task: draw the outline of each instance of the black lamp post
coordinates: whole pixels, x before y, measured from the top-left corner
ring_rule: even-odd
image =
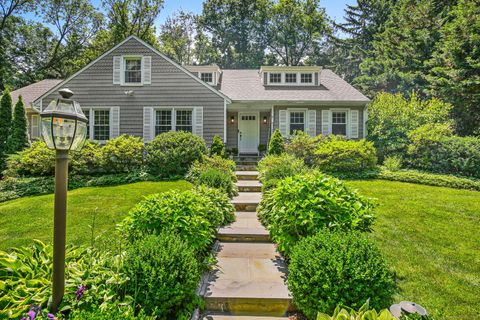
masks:
[[[56,150],[55,178],[55,199],[54,204],[53,267],[52,290],[52,297],[49,303],[52,311],[56,312],[64,294],[65,282],[65,260],[66,226],[67,192],[68,178],[68,152],[79,150],[83,147],[85,141],[88,121],[81,109],[79,103],[70,99],[74,93],[68,89],[62,89],[58,91],[62,97],[52,101],[44,111],[39,115],[41,116],[42,136],[48,148]]]

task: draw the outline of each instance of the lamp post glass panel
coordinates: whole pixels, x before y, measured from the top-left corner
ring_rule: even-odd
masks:
[[[85,141],[88,121],[82,111],[78,102],[70,99],[74,93],[68,89],[62,89],[58,91],[62,97],[52,101],[44,111],[40,114],[42,127],[42,136],[49,149],[56,149],[55,179],[54,228],[53,243],[54,247],[53,260],[52,297],[49,304],[53,311],[56,311],[63,297],[65,284],[64,276],[65,272],[66,217],[68,174],[68,152],[80,150],[83,146]]]

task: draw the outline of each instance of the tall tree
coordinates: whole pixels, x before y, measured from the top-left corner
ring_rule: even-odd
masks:
[[[27,121],[26,117],[24,104],[21,95],[19,98],[15,106],[14,111],[12,123],[11,131],[10,135],[8,139],[8,153],[15,153],[24,149],[28,144],[27,125]]]
[[[316,48],[320,46],[322,42],[330,32],[327,16],[324,9],[319,7],[319,0],[280,0],[273,4],[269,10],[269,19],[267,36],[268,42],[268,48],[272,54],[276,56],[278,63],[290,66],[302,64],[309,56],[313,55]]]
[[[196,16],[190,12],[180,11],[173,16],[167,18],[165,22],[161,27],[161,31],[159,37],[161,51],[169,56],[181,64],[193,64],[194,60],[195,50],[196,24]]]
[[[154,23],[163,8],[164,0],[104,0],[103,5],[107,13],[109,21],[109,28],[112,34],[112,44],[117,44],[129,36],[134,35],[138,37],[153,46],[158,47],[158,42],[155,33],[155,28]]]
[[[441,35],[431,62],[432,69],[428,78],[432,94],[454,105],[453,114],[456,121],[456,128],[459,133],[467,135],[473,134],[480,135],[480,7],[477,1],[469,0],[460,0],[458,4],[449,14],[446,22],[440,31]]]
[[[6,89],[3,94],[0,103],[0,174],[5,168],[6,163],[7,143],[8,138],[10,134],[11,125],[12,117],[12,99],[10,93],[8,89]]]
[[[204,38],[201,40],[206,41],[205,35],[209,33],[212,46],[219,52],[219,60],[215,61],[224,68],[242,68],[257,67],[261,65],[264,57],[266,45],[265,30],[267,22],[268,8],[268,0],[207,0],[203,5],[203,9],[202,14],[199,19],[199,24],[202,30]]]

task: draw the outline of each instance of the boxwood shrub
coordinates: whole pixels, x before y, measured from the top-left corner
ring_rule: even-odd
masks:
[[[161,133],[153,139],[146,147],[146,160],[147,170],[152,174],[164,178],[174,178],[183,177],[187,172],[190,166],[197,160],[201,160],[203,156],[207,154],[208,150],[204,140],[200,137],[188,132],[172,132]]]
[[[171,233],[163,232],[159,235],[150,235],[131,244],[127,250],[124,261],[122,270],[129,279],[124,285],[124,289],[127,295],[132,296],[138,310],[142,310],[148,315],[153,315],[160,319],[188,319],[193,309],[196,297],[195,292],[200,276],[201,270],[194,248],[184,241],[178,236]]]
[[[313,236],[303,239],[293,248],[289,268],[288,287],[292,293],[295,305],[310,319],[315,319],[317,312],[330,313],[339,305],[346,305],[357,309],[368,300],[371,307],[378,309],[385,308],[390,305],[392,296],[395,291],[395,280],[385,261],[377,247],[360,232],[348,232],[323,230]]]
[[[287,177],[302,173],[306,171],[306,167],[302,160],[297,158],[292,155],[284,153],[280,155],[269,155],[265,157],[258,163],[259,179],[262,183],[265,191],[275,186],[278,182]]]
[[[105,172],[116,172],[114,173],[137,171],[141,169],[143,164],[144,143],[142,139],[134,136],[123,135],[114,139],[108,140],[102,150],[102,164]]]
[[[374,218],[374,206],[370,200],[361,196],[352,190],[343,182],[335,178],[327,176],[317,171],[286,178],[278,183],[276,188],[266,191],[263,196],[258,209],[260,219],[267,227],[273,240],[278,243],[279,249],[288,255],[295,243],[303,237],[315,234],[324,228],[335,229],[369,231]]]

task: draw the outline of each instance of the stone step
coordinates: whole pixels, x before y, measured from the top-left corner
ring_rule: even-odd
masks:
[[[209,277],[207,286],[202,294],[205,299],[205,309],[214,312],[227,312],[233,315],[278,316],[284,316],[291,304],[291,296],[285,283],[286,266],[284,261],[277,251],[273,243],[230,243],[220,242],[217,251],[217,263]]]
[[[269,232],[263,226],[259,221],[255,212],[236,212],[236,221],[228,226],[220,228],[217,233],[217,237],[220,241],[227,242],[266,242],[270,241]]]
[[[239,171],[256,171],[257,169],[257,164],[255,163],[250,163],[248,164],[237,164],[236,166],[236,170]]]
[[[240,180],[236,183],[239,192],[260,192],[262,187],[262,184],[257,180]]]
[[[224,314],[214,314],[210,313],[205,315],[201,318],[204,320],[287,320],[290,318],[286,317],[279,317],[259,316],[239,316]]]
[[[238,180],[257,180],[258,175],[258,171],[236,171],[235,173],[237,177]]]
[[[239,192],[239,194],[235,197],[231,201],[237,211],[250,211],[248,212],[256,211],[256,207],[257,207],[261,199],[261,192]]]

